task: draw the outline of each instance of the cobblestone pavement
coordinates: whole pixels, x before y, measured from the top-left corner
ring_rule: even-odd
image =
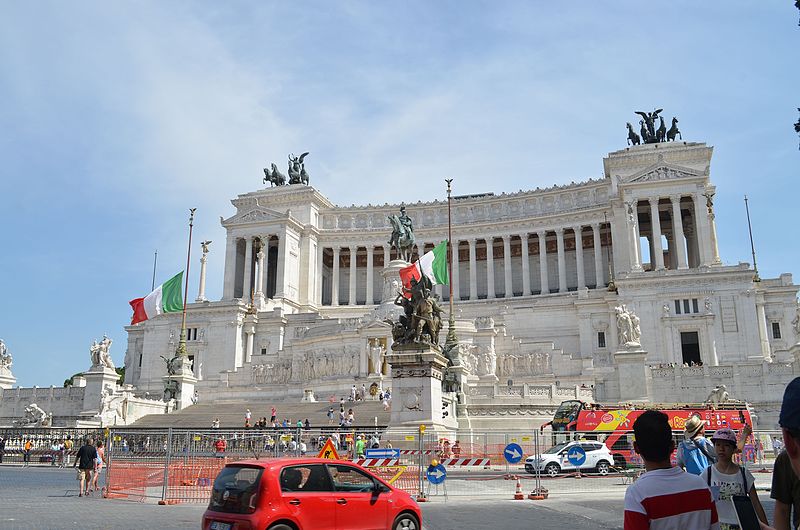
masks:
[[[75,470],[40,466],[25,467],[0,465],[0,496],[3,500],[0,516],[0,529],[111,529],[115,530],[152,528],[167,529],[198,529],[205,504],[186,504],[163,506],[119,500],[103,499],[99,497],[79,498]],[[425,530],[463,530],[491,528],[499,530],[536,527],[549,529],[600,528],[622,528],[623,492],[618,490],[609,492],[558,494],[545,501],[513,501],[505,497],[476,495],[472,497],[450,496],[447,500],[442,496],[432,498],[430,502],[422,503]],[[771,521],[774,505],[767,491],[760,491],[759,495]]]

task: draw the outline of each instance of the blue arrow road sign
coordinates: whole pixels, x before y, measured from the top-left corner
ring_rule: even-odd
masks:
[[[445,467],[440,464],[434,467],[429,467],[426,473],[428,481],[434,484],[441,484],[446,478],[447,473]]]
[[[523,452],[521,446],[515,443],[510,443],[505,447],[504,452],[504,456],[507,461],[512,464],[516,464],[521,460],[523,456]]]
[[[568,450],[567,457],[568,461],[574,466],[579,467],[586,461],[586,454],[584,449],[577,445],[572,447]]]
[[[386,448],[380,449],[366,449],[366,458],[400,458],[400,449]]]

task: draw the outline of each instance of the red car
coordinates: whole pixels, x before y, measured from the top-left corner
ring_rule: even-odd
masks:
[[[227,464],[215,479],[209,505],[203,516],[202,530],[422,530],[421,512],[415,500],[407,493],[393,487],[363,468],[351,462],[309,458],[294,459],[246,460]]]

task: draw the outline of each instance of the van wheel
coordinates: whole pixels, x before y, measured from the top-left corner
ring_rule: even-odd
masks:
[[[419,525],[417,520],[412,514],[404,513],[396,518],[392,527],[393,530],[420,530]]]
[[[559,474],[561,470],[558,464],[553,463],[549,463],[545,468],[545,473],[552,477],[554,477],[558,475]]]
[[[609,471],[609,463],[605,461],[601,461],[597,464],[596,468],[597,472],[601,475],[608,475]]]

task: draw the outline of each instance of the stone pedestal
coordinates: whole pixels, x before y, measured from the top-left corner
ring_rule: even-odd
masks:
[[[182,356],[174,362],[179,365],[176,368],[176,374],[164,376],[162,378],[165,384],[170,380],[178,382],[178,389],[176,398],[176,409],[180,410],[193,404],[192,399],[194,395],[195,386],[198,380],[194,375],[192,371],[192,364],[188,356]]]
[[[389,262],[383,269],[381,273],[383,278],[383,290],[381,304],[389,304],[393,305],[398,292],[402,290],[402,283],[398,272],[402,269],[409,266],[409,263],[403,260],[396,259]]]
[[[392,400],[391,417],[388,432],[407,433],[411,431],[418,431],[420,425],[426,425],[426,432],[451,435],[458,429],[458,423],[453,413],[442,419],[442,384],[443,374],[448,362],[446,357],[434,346],[423,344],[408,344],[406,345],[393,345],[391,353],[387,356],[392,372]]]
[[[11,389],[14,385],[16,383],[16,379],[10,371],[11,370],[0,370],[0,389]]]
[[[88,371],[83,373],[82,375],[86,382],[85,387],[83,405],[81,415],[96,414],[101,414],[103,391],[108,386],[112,391],[116,389],[117,383],[121,376],[114,369],[104,366],[94,366]]]
[[[468,382],[468,375],[464,366],[459,364],[448,368],[449,373],[455,381],[456,387],[453,392],[455,400],[456,418],[459,432],[470,431],[472,427],[467,408],[467,401],[466,390]]]
[[[620,401],[651,401],[651,373],[645,362],[648,353],[638,345],[634,345],[623,350],[619,350],[613,354],[619,383]]]

